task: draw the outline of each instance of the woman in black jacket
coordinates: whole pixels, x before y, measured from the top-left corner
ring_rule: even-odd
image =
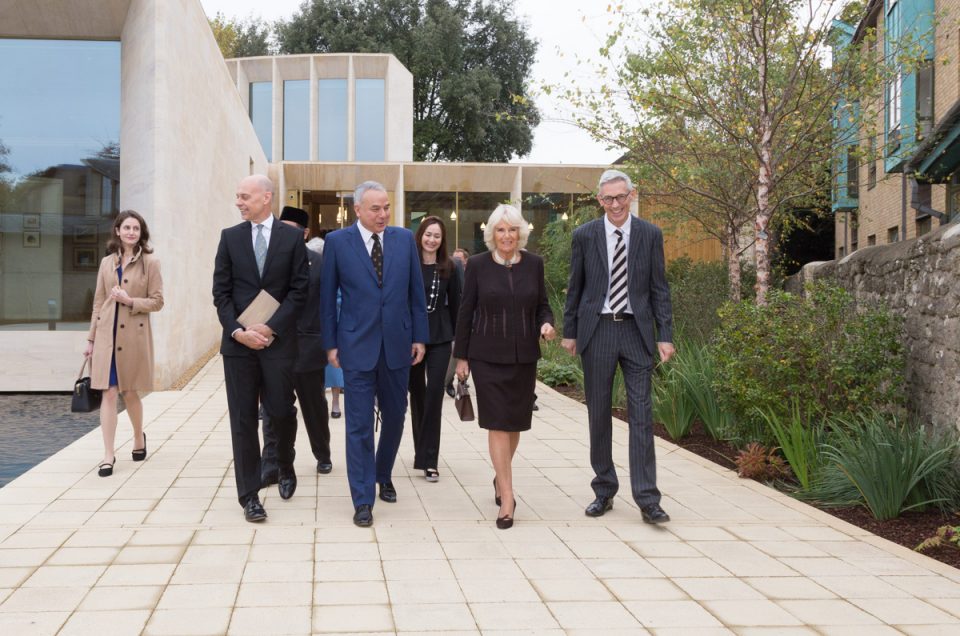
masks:
[[[429,339],[423,360],[411,368],[409,382],[411,415],[415,452],[414,469],[423,470],[427,481],[436,482],[439,478],[438,465],[442,410],[446,369],[449,362],[461,296],[461,275],[458,264],[448,257],[445,225],[437,216],[428,216],[421,221],[415,239],[419,252],[424,285],[429,327]]]
[[[521,431],[529,430],[531,424],[540,336],[551,341],[555,336],[553,319],[545,289],[543,259],[524,250],[529,233],[529,226],[515,206],[499,205],[485,224],[484,239],[490,251],[469,258],[456,333],[454,356],[457,360],[457,376],[463,382],[472,371],[476,390],[479,426],[488,430],[488,444],[496,476],[494,480],[495,498],[500,509],[496,526],[501,529],[511,528],[516,505],[512,479],[512,460],[517,448]]]

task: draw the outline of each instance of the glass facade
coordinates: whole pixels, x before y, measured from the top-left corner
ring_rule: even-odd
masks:
[[[120,42],[0,39],[0,172],[0,330],[86,329],[89,324],[97,271],[118,210],[120,134]]]
[[[415,232],[424,216],[433,215],[443,219],[446,227],[448,248],[451,252],[458,247],[466,248],[471,255],[487,249],[484,243],[482,226],[496,206],[509,200],[509,193],[449,192],[406,192],[404,225]]]
[[[249,85],[249,112],[252,124],[266,156],[267,161],[273,161],[272,154],[272,82],[254,82]]]
[[[309,80],[289,80],[284,82],[283,155],[283,159],[289,161],[306,161],[310,160],[309,151],[309,113],[310,109],[309,100]]]
[[[347,80],[343,79],[319,79],[318,84],[318,161],[347,161],[348,133]]]
[[[381,79],[356,79],[355,84],[355,161],[385,161],[385,81]]]

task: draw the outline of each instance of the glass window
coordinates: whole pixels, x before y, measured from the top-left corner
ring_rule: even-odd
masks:
[[[356,79],[355,84],[355,161],[384,161],[385,157],[385,83],[383,79]]]
[[[289,161],[309,161],[309,80],[291,80],[284,83],[283,159]]]
[[[454,249],[456,218],[451,218],[455,211],[457,195],[453,192],[405,192],[405,211],[404,226],[415,232],[419,227],[421,220],[427,216],[436,216],[442,219],[449,232],[448,247],[451,251]]]
[[[318,161],[346,161],[348,141],[347,79],[319,79],[318,84]]]
[[[899,225],[894,227],[888,228],[887,233],[887,243],[894,243],[898,242],[899,238]]]
[[[858,147],[856,144],[848,145],[847,152],[846,170],[847,188],[847,194],[849,198],[854,199],[858,198],[859,194],[859,178]]]
[[[0,39],[0,171],[0,329],[88,329],[97,272],[116,213],[119,187],[120,93],[120,42]]]
[[[456,247],[464,247],[472,254],[488,250],[484,241],[482,228],[497,205],[510,201],[510,194],[506,192],[496,193],[462,192],[457,195],[458,202],[456,235],[457,241]],[[523,217],[529,221],[529,216],[525,213]]]
[[[918,237],[924,235],[932,230],[932,216],[926,216],[921,218],[916,219],[916,234]]]
[[[250,118],[258,138],[268,161],[273,161],[272,154],[272,82],[254,82],[249,85],[249,98]]]

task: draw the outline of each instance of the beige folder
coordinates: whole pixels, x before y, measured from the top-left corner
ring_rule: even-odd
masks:
[[[240,324],[246,328],[252,325],[261,324],[265,324],[274,314],[281,304],[265,290],[261,290],[255,298],[237,319]],[[273,342],[272,336],[267,346]]]

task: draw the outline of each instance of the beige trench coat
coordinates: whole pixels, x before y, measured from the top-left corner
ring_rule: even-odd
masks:
[[[110,254],[102,260],[99,268],[88,340],[93,342],[91,385],[97,389],[109,389],[109,377],[114,344],[113,330],[115,307],[119,305],[116,334],[116,359],[119,390],[151,391],[153,387],[154,358],[149,313],[159,311],[164,305],[159,260],[152,255],[138,252],[124,270],[121,286],[133,301],[132,307],[110,300],[110,291],[118,283],[116,270],[120,262],[118,254]]]

